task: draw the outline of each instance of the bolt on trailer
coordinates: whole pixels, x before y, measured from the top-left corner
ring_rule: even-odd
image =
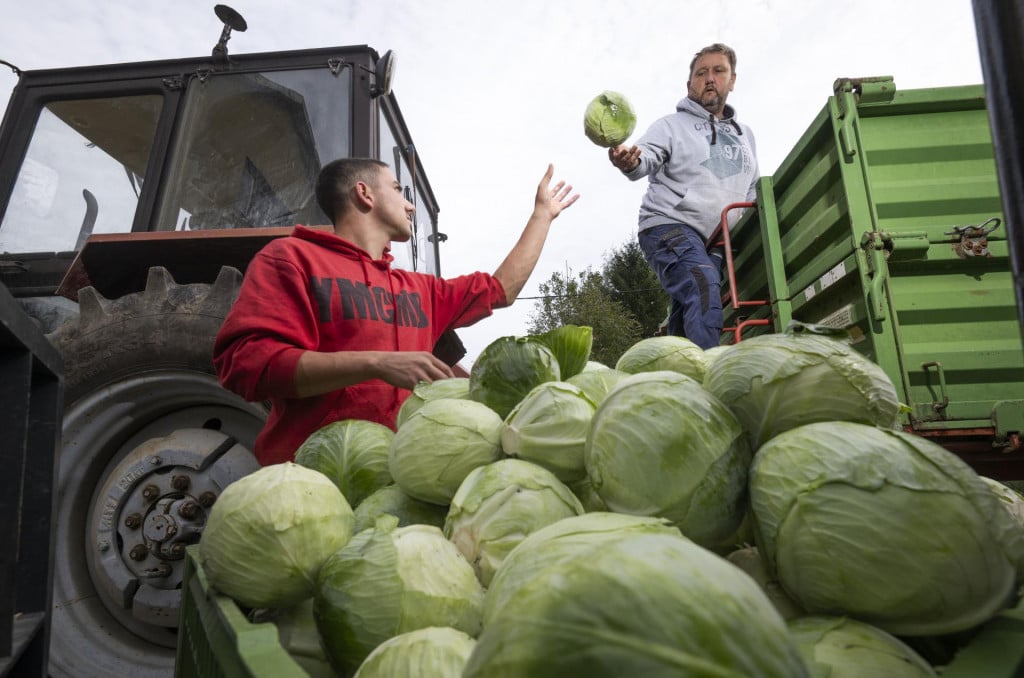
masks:
[[[248,26],[232,9],[216,7],[224,27],[210,57],[205,57],[20,72],[0,129],[0,281],[58,349],[66,372],[54,520],[55,533],[50,673],[55,676],[170,675],[174,661],[185,548],[199,539],[208,512],[227,483],[257,468],[250,451],[267,413],[262,403],[248,403],[219,387],[211,362],[213,339],[236,294],[248,261],[269,240],[289,234],[292,224],[327,225],[314,197],[315,180],[322,165],[339,157],[375,157],[390,164],[416,210],[411,242],[394,245],[395,266],[439,274],[438,206],[391,86],[395,55],[363,45],[250,54],[228,54],[228,39]]]

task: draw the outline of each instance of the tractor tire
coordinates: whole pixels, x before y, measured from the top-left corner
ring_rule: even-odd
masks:
[[[227,484],[259,467],[250,451],[267,414],[263,405],[248,403],[222,388],[213,374],[212,349],[214,338],[238,292],[242,276],[237,270],[223,267],[215,283],[178,285],[164,268],[151,268],[145,290],[109,301],[90,287],[79,291],[79,315],[48,336],[64,359],[65,401],[56,488],[53,605],[49,674],[56,677],[173,676],[185,546],[198,541],[210,507]]]

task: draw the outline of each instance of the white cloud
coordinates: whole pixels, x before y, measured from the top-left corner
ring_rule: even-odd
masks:
[[[583,194],[580,201],[555,222],[541,261],[522,294],[532,297],[553,272],[600,266],[603,255],[633,236],[642,183],[627,182],[582,134],[582,114],[588,100],[606,88],[627,94],[639,114],[638,134],[657,117],[671,112],[684,91],[688,64],[693,52],[709,42],[724,41],[738,50],[738,81],[730,102],[756,132],[762,173],[771,174],[825,103],[836,77],[893,75],[898,89],[979,83],[981,76],[971,4],[968,0],[863,0],[859,2],[748,0],[725,2],[675,0],[451,1],[398,0],[283,3],[266,0],[229,1],[248,21],[248,31],[234,34],[228,48],[235,53],[368,43],[380,52],[393,48],[398,56],[394,87],[441,206],[440,227],[450,238],[441,248],[443,274],[494,269],[515,241],[531,210],[534,189],[549,162]],[[157,1],[93,3],[82,0],[40,0],[6,8],[0,31],[0,57],[26,69],[207,55],[220,34],[211,2],[166,3]],[[533,303],[523,300],[461,333],[472,358],[494,337],[525,333]],[[0,73],[0,99],[5,100],[16,79],[8,70]]]

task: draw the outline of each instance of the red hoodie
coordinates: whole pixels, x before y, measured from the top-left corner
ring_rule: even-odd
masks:
[[[506,306],[505,292],[499,281],[487,273],[477,273],[446,280],[430,275],[391,268],[392,256],[387,252],[377,261],[359,247],[331,233],[297,226],[290,236],[271,241],[250,262],[240,292],[216,338],[213,359],[221,384],[249,401],[270,400],[271,410],[267,423],[256,439],[255,454],[262,465],[291,461],[296,450],[315,430],[342,419],[367,419],[393,428],[397,410],[410,392],[375,379],[321,395],[300,399],[295,395],[294,375],[299,356],[306,350],[326,352],[356,350],[430,351],[445,330],[467,326],[491,314],[493,308]]]

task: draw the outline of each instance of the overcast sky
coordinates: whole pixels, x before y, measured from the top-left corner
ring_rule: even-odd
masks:
[[[441,247],[441,274],[451,276],[475,270],[493,271],[517,238],[531,210],[534,192],[548,162],[582,194],[578,203],[556,220],[539,264],[516,304],[459,333],[469,350],[466,367],[493,338],[526,333],[539,285],[557,271],[572,274],[601,266],[605,254],[635,237],[637,209],[646,181],[629,183],[582,133],[582,114],[589,100],[607,88],[628,96],[639,116],[635,138],[658,117],[671,113],[684,92],[688,63],[697,48],[723,41],[738,51],[737,84],[728,101],[756,134],[762,175],[772,174],[826,102],[836,77],[893,76],[898,90],[981,83],[981,71],[970,0],[862,0],[850,3],[827,0],[522,0],[481,2],[477,0],[299,0],[227,0],[248,21],[248,31],[233,34],[228,50],[236,53],[360,44],[397,53],[394,89],[441,207],[439,228],[450,237]],[[222,29],[213,12],[214,1],[7,0],[0,26],[0,58],[27,69],[208,55]],[[6,101],[17,78],[5,67],[0,74],[0,100]]]

